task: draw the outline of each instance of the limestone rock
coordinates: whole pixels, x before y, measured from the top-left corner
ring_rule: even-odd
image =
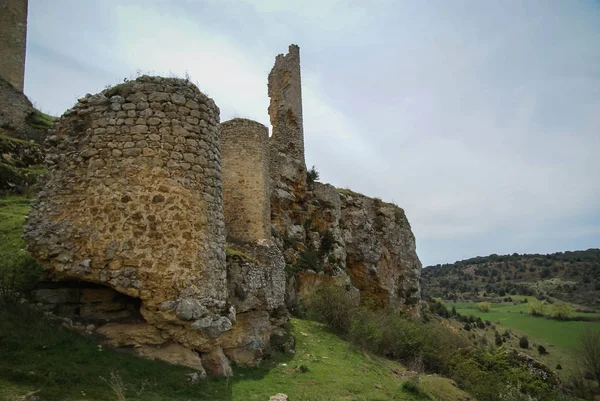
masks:
[[[215,376],[222,376],[229,377],[233,376],[233,374],[229,361],[226,356],[225,356],[221,347],[217,347],[209,353],[202,355],[202,363],[206,370],[211,374]]]
[[[164,346],[154,346],[146,345],[136,348],[135,349],[136,353],[141,356],[150,359],[157,359],[172,364],[185,366],[199,371],[199,376],[205,376],[206,372],[202,363],[201,359],[197,353],[190,349],[175,343],[171,343]]]
[[[161,336],[160,331],[155,327],[145,323],[110,323],[98,328],[96,332],[106,337],[112,345],[140,345],[144,344],[149,345],[159,345],[165,343],[167,340]]]
[[[275,395],[270,397],[269,400],[270,401],[288,401],[289,399],[287,395],[282,393],[279,393]]]

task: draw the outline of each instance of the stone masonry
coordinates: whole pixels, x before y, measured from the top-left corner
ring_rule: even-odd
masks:
[[[270,148],[270,170],[272,182],[271,205],[272,226],[275,233],[285,236],[293,236],[297,231],[294,226],[301,225],[305,218],[302,208],[306,194],[306,167],[305,163],[301,87],[300,60],[299,49],[298,45],[290,45],[288,55],[281,54],[276,57],[275,64],[268,77],[268,94],[270,98],[270,105],[268,109],[273,132],[269,142]]]
[[[27,18],[28,0],[0,0],[0,77],[8,82],[21,92],[23,92],[24,86],[25,62],[26,52]]]
[[[250,120],[237,118],[221,124],[221,144],[222,166],[223,196],[225,215],[225,223],[228,240],[234,242],[253,242],[263,239],[271,239],[270,224],[270,179],[269,174],[268,129],[263,124]]]
[[[93,95],[87,95],[61,117],[47,141],[47,172],[43,189],[33,204],[24,236],[29,252],[47,271],[46,284],[34,293],[48,310],[69,312],[74,318],[98,325],[97,332],[114,345],[132,346],[142,356],[179,363],[219,375],[231,375],[230,360],[242,365],[254,365],[259,362],[273,335],[284,335],[279,327],[289,319],[284,309],[285,277],[283,256],[271,240],[268,222],[269,217],[266,127],[242,121],[240,126],[256,130],[256,140],[263,145],[262,157],[251,136],[245,139],[258,158],[230,163],[229,170],[242,171],[249,180],[253,170],[262,159],[263,168],[255,171],[257,187],[238,188],[249,198],[256,189],[258,215],[260,231],[247,232],[247,241],[226,257],[225,218],[223,210],[219,108],[187,80],[144,76]],[[83,296],[91,291],[106,294],[100,299]],[[244,211],[244,198],[232,196]],[[230,161],[232,143],[225,139]]]

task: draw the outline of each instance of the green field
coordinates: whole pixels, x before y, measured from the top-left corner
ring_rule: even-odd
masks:
[[[445,303],[446,307],[450,309],[454,306],[459,314],[468,316],[471,315],[499,324],[504,327],[517,329],[544,343],[561,348],[566,351],[571,350],[577,343],[580,335],[587,328],[593,328],[600,329],[600,322],[566,321],[553,320],[545,317],[536,317],[528,314],[528,304],[524,303],[515,305],[511,303],[496,304],[492,304],[489,312],[482,312],[478,310],[476,304],[471,302],[465,303]],[[572,315],[596,316],[600,316],[600,314],[576,313]]]

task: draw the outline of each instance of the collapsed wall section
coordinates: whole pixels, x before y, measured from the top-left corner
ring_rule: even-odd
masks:
[[[0,0],[0,44],[0,77],[4,79],[21,92],[23,92],[24,86],[25,60],[26,54],[27,20],[28,0]]]
[[[195,333],[179,340],[201,346],[215,331],[210,326],[218,323],[223,328],[231,327],[231,322],[225,322],[227,291],[226,285],[225,242],[221,191],[220,154],[218,132],[219,108],[187,80],[143,76],[93,96],[88,95],[62,116],[53,135],[48,138],[47,174],[45,186],[33,204],[24,236],[30,253],[46,269],[53,280],[77,280],[101,284],[142,301],[141,311],[147,321],[163,328],[175,337],[183,325],[194,325]],[[169,326],[172,321],[178,322],[179,330]]]
[[[224,210],[227,239],[233,242],[255,242],[259,240],[271,238],[270,225],[270,183],[269,170],[268,129],[264,125],[252,120],[236,118],[220,124],[220,129]]]

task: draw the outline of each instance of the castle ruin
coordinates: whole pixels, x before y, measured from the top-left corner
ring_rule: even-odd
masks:
[[[59,119],[47,140],[47,171],[44,185],[33,205],[24,234],[29,252],[46,271],[45,282],[33,293],[46,309],[98,325],[97,332],[114,345],[132,347],[140,355],[181,364],[217,375],[232,375],[230,362],[253,367],[268,353],[273,337],[287,337],[282,327],[299,298],[324,281],[343,285],[358,298],[415,312],[420,292],[418,280],[420,269],[412,233],[404,212],[397,206],[325,184],[307,181],[304,153],[299,47],[291,44],[288,55],[278,55],[269,77],[270,114],[273,136],[261,123],[239,118],[221,123],[218,106],[187,80],[144,76],[82,98]]]
[[[15,88],[22,92],[24,88],[25,61],[26,55],[27,23],[28,0],[0,0],[0,44],[0,77],[9,83]]]

